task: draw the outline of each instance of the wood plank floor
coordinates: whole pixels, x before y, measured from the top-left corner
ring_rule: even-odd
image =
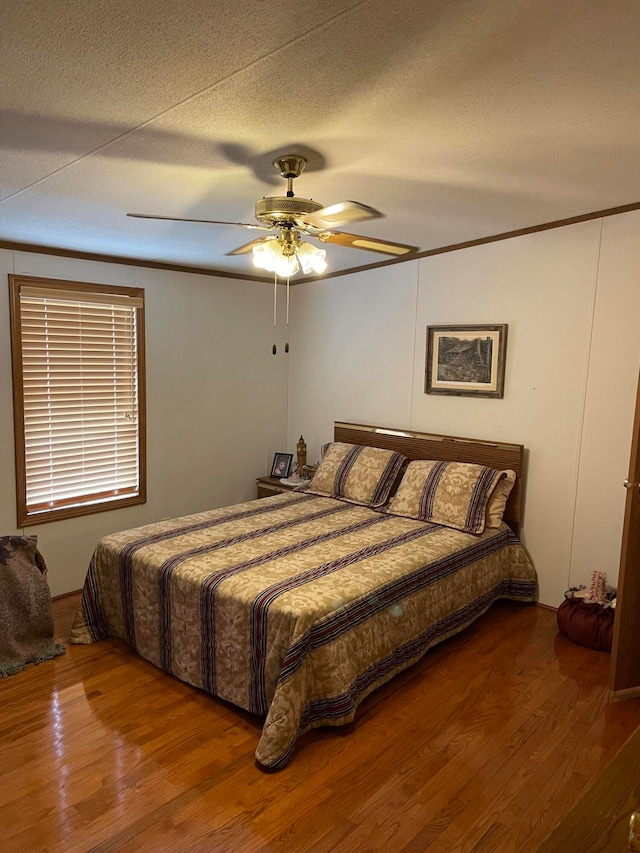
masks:
[[[640,807],[640,727],[629,739],[603,773],[574,806],[558,827],[548,837],[540,847],[538,853],[564,853],[572,845],[583,853],[629,853],[630,815]]]
[[[556,634],[555,613],[536,606],[500,602],[464,633],[446,642],[366,700],[353,724],[343,728],[314,730],[300,740],[291,765],[277,773],[266,773],[256,766],[253,755],[261,726],[257,719],[169,677],[113,639],[89,646],[68,646],[66,654],[0,682],[0,850],[4,853],[94,851],[271,851],[363,851],[453,853],[484,851],[528,853],[537,847],[605,768],[640,723],[640,699],[610,703],[607,683],[609,655],[578,647]],[[75,596],[55,603],[57,634],[64,636],[78,601]]]

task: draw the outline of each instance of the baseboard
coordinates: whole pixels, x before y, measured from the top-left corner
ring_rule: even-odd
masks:
[[[74,596],[82,593],[82,589],[77,590],[58,595],[52,596],[51,601],[58,601],[64,599],[68,597]]]
[[[640,697],[640,686],[617,690],[610,690],[611,701],[623,701]]]

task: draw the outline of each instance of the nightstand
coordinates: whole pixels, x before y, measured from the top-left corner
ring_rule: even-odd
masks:
[[[292,491],[295,486],[281,483],[279,478],[268,476],[258,477],[256,481],[257,487],[257,497],[262,498],[267,497],[287,491]]]

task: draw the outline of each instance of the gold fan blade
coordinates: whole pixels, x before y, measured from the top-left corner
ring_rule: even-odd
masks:
[[[255,246],[267,241],[272,238],[268,237],[263,237],[254,240],[235,249],[225,254],[228,255],[236,255],[245,254],[251,252],[254,247]]]
[[[134,213],[125,214],[130,217],[148,219],[184,222],[210,224],[230,225],[259,230],[271,230],[261,225],[238,222],[233,222],[210,220],[200,219],[182,218],[158,215],[153,215]]]
[[[304,215],[299,220],[303,223],[318,228],[324,228],[339,227],[354,222],[383,217],[382,213],[371,207],[355,201],[343,201]]]
[[[376,238],[352,234],[344,232],[323,231],[312,235],[322,242],[334,244],[356,249],[360,249],[397,256],[415,253],[419,251],[418,247],[398,243],[391,241],[387,241]]]

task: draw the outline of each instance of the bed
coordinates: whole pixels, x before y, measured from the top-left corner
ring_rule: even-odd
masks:
[[[73,643],[91,643],[113,636],[124,640],[145,659],[182,680],[265,718],[255,757],[262,766],[278,770],[289,762],[299,736],[313,727],[344,724],[354,719],[358,705],[370,692],[419,659],[431,647],[468,626],[497,599],[535,601],[537,576],[517,536],[523,491],[523,446],[336,422],[333,439],[308,491],[291,491],[258,500],[152,524],[106,536],[96,546],[85,581],[82,601],[70,638]],[[455,510],[461,470],[472,471],[471,500],[462,524],[457,527],[446,514]],[[504,492],[496,526],[488,526],[499,488]],[[447,494],[434,492],[433,483],[440,489],[450,480]],[[420,499],[415,505],[416,480]]]

